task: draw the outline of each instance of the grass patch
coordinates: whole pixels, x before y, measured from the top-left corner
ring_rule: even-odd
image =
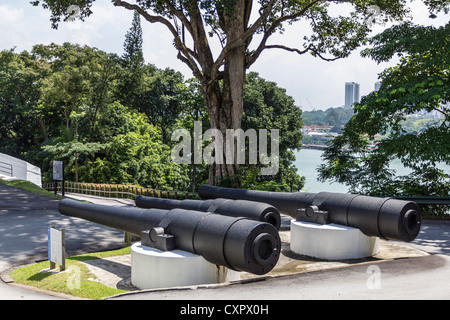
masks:
[[[90,272],[86,265],[81,262],[85,261],[120,255],[130,254],[130,247],[126,247],[121,249],[117,250],[79,255],[66,258],[66,270],[63,272],[48,272],[49,265],[49,261],[44,261],[17,269],[10,273],[10,277],[17,283],[51,291],[62,293],[78,297],[96,300],[102,299],[117,294],[127,292],[126,290],[117,289],[106,286],[96,281],[96,276]]]
[[[52,192],[50,192],[38,186],[31,182],[24,180],[13,180],[9,181],[1,179],[0,178],[0,183],[2,183],[11,186],[15,188],[19,188],[33,193],[36,194],[56,199],[63,199],[63,197],[58,195],[56,195]]]

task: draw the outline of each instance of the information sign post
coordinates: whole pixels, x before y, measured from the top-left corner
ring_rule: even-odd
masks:
[[[64,165],[63,161],[55,161],[54,159],[53,164],[53,174],[54,188],[54,192],[56,196],[57,192],[58,181],[62,181],[61,185],[62,196],[66,195],[65,194],[64,181]]]
[[[55,229],[55,226],[51,225],[48,229],[48,259],[50,262],[50,269],[54,269],[56,266],[56,264],[60,265],[60,271],[65,271],[65,229]]]

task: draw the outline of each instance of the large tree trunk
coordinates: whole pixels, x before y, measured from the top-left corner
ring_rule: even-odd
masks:
[[[236,160],[236,152],[233,152],[234,156],[232,163],[226,161],[226,129],[239,129],[241,125],[243,110],[243,104],[245,77],[246,76],[245,55],[246,46],[243,44],[226,52],[225,58],[222,87],[217,79],[203,88],[207,106],[210,118],[211,128],[220,130],[223,137],[222,158],[223,156],[222,164],[216,162],[210,166],[209,179],[209,184],[216,185],[226,185],[234,187],[240,187],[241,183],[239,172],[239,166]],[[248,12],[245,11],[249,8],[242,4],[243,0],[239,0],[232,15],[223,14],[222,18],[223,28],[226,32],[228,42],[232,42],[240,37],[244,32]]]
[[[224,157],[220,164],[216,157],[216,162],[210,166],[209,179],[209,184],[216,185],[226,185],[234,187],[240,187],[241,183],[238,173],[239,167],[234,156],[232,163],[226,161],[226,129],[237,129],[241,127],[243,107],[243,101],[245,77],[245,56],[243,48],[239,47],[229,53],[225,65],[222,87],[217,80],[212,84],[203,88],[208,111],[210,118],[211,128],[217,129],[222,133],[223,139],[221,156]],[[232,153],[236,156],[236,151]]]

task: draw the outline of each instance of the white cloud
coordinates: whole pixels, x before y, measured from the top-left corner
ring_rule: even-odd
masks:
[[[22,9],[15,8],[5,5],[0,5],[0,27],[4,28],[10,26],[11,24],[20,22],[24,17],[24,13]]]
[[[115,7],[110,3],[101,2],[99,3],[95,2],[92,8],[93,14],[84,21],[78,20],[65,22],[61,22],[57,31],[58,35],[59,41],[64,41],[97,47],[102,50],[110,52],[117,52],[121,47],[127,28],[126,26],[131,26],[131,21],[132,13],[126,11],[122,11]]]
[[[39,7],[33,7],[28,0],[22,1],[9,1],[8,5],[0,5],[0,28],[2,32],[0,39],[0,50],[9,49],[16,46],[18,51],[31,49],[32,45],[69,42],[90,45],[107,52],[122,54],[125,35],[131,26],[133,15],[132,11],[113,6],[110,1],[95,1],[92,8],[93,14],[84,21],[62,22],[58,30],[51,29],[50,12]],[[250,71],[257,71],[261,76],[269,81],[274,81],[296,100],[296,104],[304,106],[305,110],[340,106],[344,104],[344,85],[348,80],[361,83],[361,94],[366,94],[373,90],[373,86],[377,76],[386,66],[377,64],[368,58],[362,59],[357,51],[348,58],[332,62],[325,62],[307,55],[299,56],[297,54],[275,49],[264,51]],[[163,25],[152,24],[141,18],[144,35],[144,56],[147,63],[152,63],[161,68],[169,67],[181,72],[187,77],[192,77],[191,71],[178,59],[171,35]],[[431,20],[427,10],[421,1],[416,1],[412,8],[415,23],[442,25],[448,21],[448,16],[440,15],[438,19]],[[276,43],[280,40],[284,44],[298,47],[298,42],[303,36],[304,29],[296,24],[286,29],[286,32],[270,43]],[[342,9],[342,5],[336,8]]]
[[[99,36],[97,29],[94,25],[81,22],[82,21],[74,21],[68,22],[66,26],[62,28],[69,37],[66,41],[73,43],[77,43],[92,46],[94,45],[95,41]]]
[[[12,43],[16,43],[21,41],[21,38],[19,34],[17,34],[17,30],[16,26],[20,26],[21,22],[24,18],[24,12],[22,9],[9,6],[5,5],[0,5],[0,30],[2,30],[2,35],[0,38],[0,45],[7,42]],[[14,47],[14,45],[10,45],[6,47],[0,47],[0,50],[7,49]]]

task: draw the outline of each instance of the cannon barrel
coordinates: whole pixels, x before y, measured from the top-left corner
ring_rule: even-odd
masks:
[[[217,199],[201,200],[194,200],[188,199],[184,200],[166,199],[162,198],[148,197],[140,195],[136,197],[135,202],[136,206],[142,208],[150,208],[171,210],[176,208],[208,212],[235,217],[242,217],[253,220],[266,222],[275,226],[275,228],[279,229],[281,224],[281,218],[277,209],[273,206],[265,203],[243,200]]]
[[[408,242],[414,240],[419,233],[422,219],[419,206],[415,202],[386,198],[372,197],[368,196],[325,192],[315,193],[309,193],[297,192],[291,193],[258,191],[217,187],[206,185],[202,185],[199,190],[200,197],[204,199],[222,198],[235,199],[242,199],[252,201],[258,201],[270,204],[277,208],[281,214],[297,218],[298,210],[311,208],[327,211],[329,222],[360,229],[365,235],[374,236],[389,240],[396,240]]]
[[[80,202],[68,199],[62,199],[59,204],[59,212],[64,215],[81,218],[89,221],[138,235],[147,230],[164,228],[165,233],[174,236],[176,248],[203,256],[208,261],[215,264],[222,265],[234,270],[244,271],[259,275],[269,272],[277,263],[281,248],[281,241],[277,229],[269,223],[192,210],[180,209],[165,210],[161,209],[142,209],[134,207],[116,207]]]

